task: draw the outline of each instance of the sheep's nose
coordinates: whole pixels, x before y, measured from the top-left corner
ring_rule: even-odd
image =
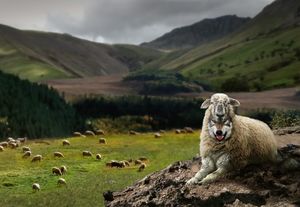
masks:
[[[223,133],[222,130],[217,130],[216,133],[217,134],[215,135],[222,136]]]
[[[220,119],[224,117],[224,114],[217,114],[217,117]]]

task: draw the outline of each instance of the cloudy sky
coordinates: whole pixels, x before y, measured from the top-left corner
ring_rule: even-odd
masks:
[[[211,18],[228,14],[236,14],[239,16],[248,16],[252,17],[262,10],[262,8],[274,0],[0,0],[0,23],[23,29],[41,30],[72,34],[75,36],[95,41],[109,43],[131,43],[138,44],[145,41],[149,41],[177,27],[191,24],[205,18]]]

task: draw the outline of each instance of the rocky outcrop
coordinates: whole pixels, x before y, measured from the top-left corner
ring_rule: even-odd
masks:
[[[202,206],[259,206],[263,205],[272,206],[277,206],[300,205],[300,175],[299,171],[282,172],[277,166],[249,166],[244,169],[236,171],[224,178],[216,182],[209,185],[197,185],[186,187],[185,182],[193,176],[199,169],[201,165],[200,158],[194,158],[193,160],[177,162],[163,170],[152,174],[146,177],[132,186],[128,187],[122,191],[118,192],[109,192],[104,193],[105,205],[109,207],[122,206]],[[293,156],[300,164],[300,155],[295,152],[300,150],[300,146],[293,145],[289,145],[280,149],[280,153],[287,156]]]

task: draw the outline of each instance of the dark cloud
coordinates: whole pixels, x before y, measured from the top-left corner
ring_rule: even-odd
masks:
[[[273,0],[87,0],[83,1],[77,0],[54,0],[50,1],[42,0],[37,1],[33,0],[26,0],[26,5],[31,4],[34,9],[28,15],[37,18],[36,19],[32,24],[42,25],[41,28],[52,31],[58,31],[72,34],[73,35],[98,41],[102,41],[114,43],[118,42],[127,43],[139,43],[145,41],[149,41],[163,34],[176,27],[190,24],[198,21],[204,18],[211,18],[228,14],[236,14],[239,16],[254,16],[265,6]],[[44,13],[45,17],[38,13],[36,17],[34,16],[37,10]],[[0,0],[4,2],[13,2],[18,0]],[[19,16],[19,22],[23,18]],[[0,18],[1,16],[1,7],[0,9]],[[22,6],[20,5],[20,11]]]

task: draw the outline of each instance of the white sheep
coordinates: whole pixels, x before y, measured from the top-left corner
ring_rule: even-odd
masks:
[[[41,189],[39,184],[37,183],[33,183],[32,186],[33,191],[40,191],[40,189]]]
[[[28,147],[26,146],[23,146],[22,149],[23,152],[30,151],[32,150]]]
[[[96,130],[96,134],[99,135],[105,135],[105,132],[103,130],[99,129],[100,130]]]
[[[82,154],[85,158],[85,156],[90,156],[91,158],[92,154],[90,151],[83,151]]]
[[[62,142],[63,146],[71,145],[69,144],[71,143],[67,140],[63,140]]]
[[[159,133],[155,133],[154,136],[156,138],[160,138],[161,136],[161,134]]]
[[[105,138],[99,138],[99,143],[102,144],[106,144],[107,143]]]
[[[101,160],[102,158],[101,154],[96,154],[96,158],[97,160]]]
[[[63,174],[67,173],[67,167],[63,165],[60,167],[61,174],[62,173]]]
[[[42,159],[42,155],[36,155],[32,158],[31,162],[41,161]]]
[[[0,146],[7,147],[8,147],[8,142],[4,141],[5,142],[1,142],[0,145]]]
[[[52,174],[59,175],[61,176],[63,173],[62,174],[61,169],[57,167],[53,167],[52,170]]]
[[[63,178],[59,178],[57,182],[58,185],[63,186],[61,185],[66,185],[67,183],[65,179]]]
[[[275,162],[277,158],[277,144],[271,129],[263,122],[243,116],[235,115],[234,111],[234,107],[238,107],[240,104],[237,100],[230,98],[225,94],[214,94],[211,98],[204,101],[200,108],[207,108],[203,121],[203,125],[200,138],[200,152],[202,163],[200,171],[186,183],[189,184],[201,183],[202,184],[211,182],[226,174],[227,172],[241,168],[249,164],[255,164],[267,162]]]
[[[85,130],[85,135],[90,136],[95,136],[95,133],[93,131],[87,130],[86,132]]]
[[[0,151],[4,151],[4,147],[2,146],[0,146]]]
[[[144,170],[146,168],[146,164],[144,163],[142,163],[139,167],[138,171],[140,172]]]
[[[63,158],[64,158],[64,157],[63,153],[59,152],[55,152],[53,153],[54,157]]]
[[[24,152],[24,154],[22,156],[22,158],[26,158],[30,157],[32,153],[30,152],[32,151],[28,151]]]

